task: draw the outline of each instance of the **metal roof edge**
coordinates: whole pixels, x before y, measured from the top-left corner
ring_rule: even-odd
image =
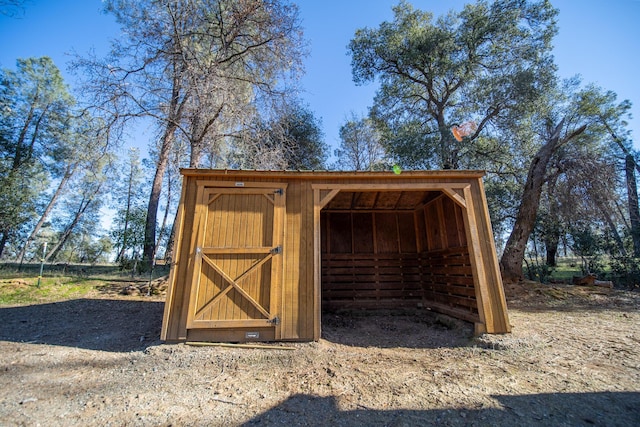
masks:
[[[309,179],[328,178],[357,178],[361,179],[372,178],[394,178],[398,179],[405,178],[480,178],[486,175],[486,171],[482,170],[458,170],[454,169],[440,170],[417,170],[403,171],[399,174],[392,171],[340,171],[318,170],[254,170],[232,169],[211,169],[189,168],[183,168],[179,170],[183,176],[206,177],[236,176],[251,177],[256,177],[261,176],[275,178],[305,178]]]

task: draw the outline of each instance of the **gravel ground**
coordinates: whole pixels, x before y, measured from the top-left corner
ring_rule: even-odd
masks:
[[[473,337],[472,325],[426,311],[389,311],[324,313],[322,338],[319,342],[274,344],[268,350],[212,346],[202,347],[160,343],[159,336],[163,307],[162,297],[125,296],[98,294],[90,298],[27,306],[0,307],[0,425],[56,426],[241,425],[368,425],[403,426],[408,425],[493,426],[497,425],[640,426],[640,293],[594,288],[526,283],[507,287],[513,334]]]

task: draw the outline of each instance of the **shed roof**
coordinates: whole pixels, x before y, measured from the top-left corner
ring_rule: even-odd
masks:
[[[417,170],[403,171],[398,174],[392,171],[329,171],[325,170],[321,171],[299,170],[250,170],[228,169],[215,169],[183,168],[180,173],[185,176],[205,176],[209,177],[214,176],[241,176],[245,177],[260,176],[266,176],[274,178],[305,179],[370,179],[374,178],[405,179],[427,178],[448,179],[458,179],[481,178],[486,174],[486,171],[480,170]]]

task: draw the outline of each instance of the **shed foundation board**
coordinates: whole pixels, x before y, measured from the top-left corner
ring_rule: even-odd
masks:
[[[482,171],[411,171],[398,175],[388,172],[308,172],[204,170],[185,169],[175,254],[171,273],[161,338],[167,341],[229,341],[318,340],[321,334],[321,312],[323,308],[357,307],[364,308],[425,307],[474,323],[476,332],[502,333],[510,330],[504,296],[481,179]]]

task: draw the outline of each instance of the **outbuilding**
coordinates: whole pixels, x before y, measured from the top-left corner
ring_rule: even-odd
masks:
[[[203,341],[226,342],[263,341],[317,341],[321,335],[321,313],[323,308],[386,308],[417,307],[440,312],[473,323],[476,333],[506,333],[510,331],[505,298],[482,180],[483,171],[332,172],[211,170],[182,169],[183,187],[176,226],[175,257],[172,263],[161,335],[163,341]]]

